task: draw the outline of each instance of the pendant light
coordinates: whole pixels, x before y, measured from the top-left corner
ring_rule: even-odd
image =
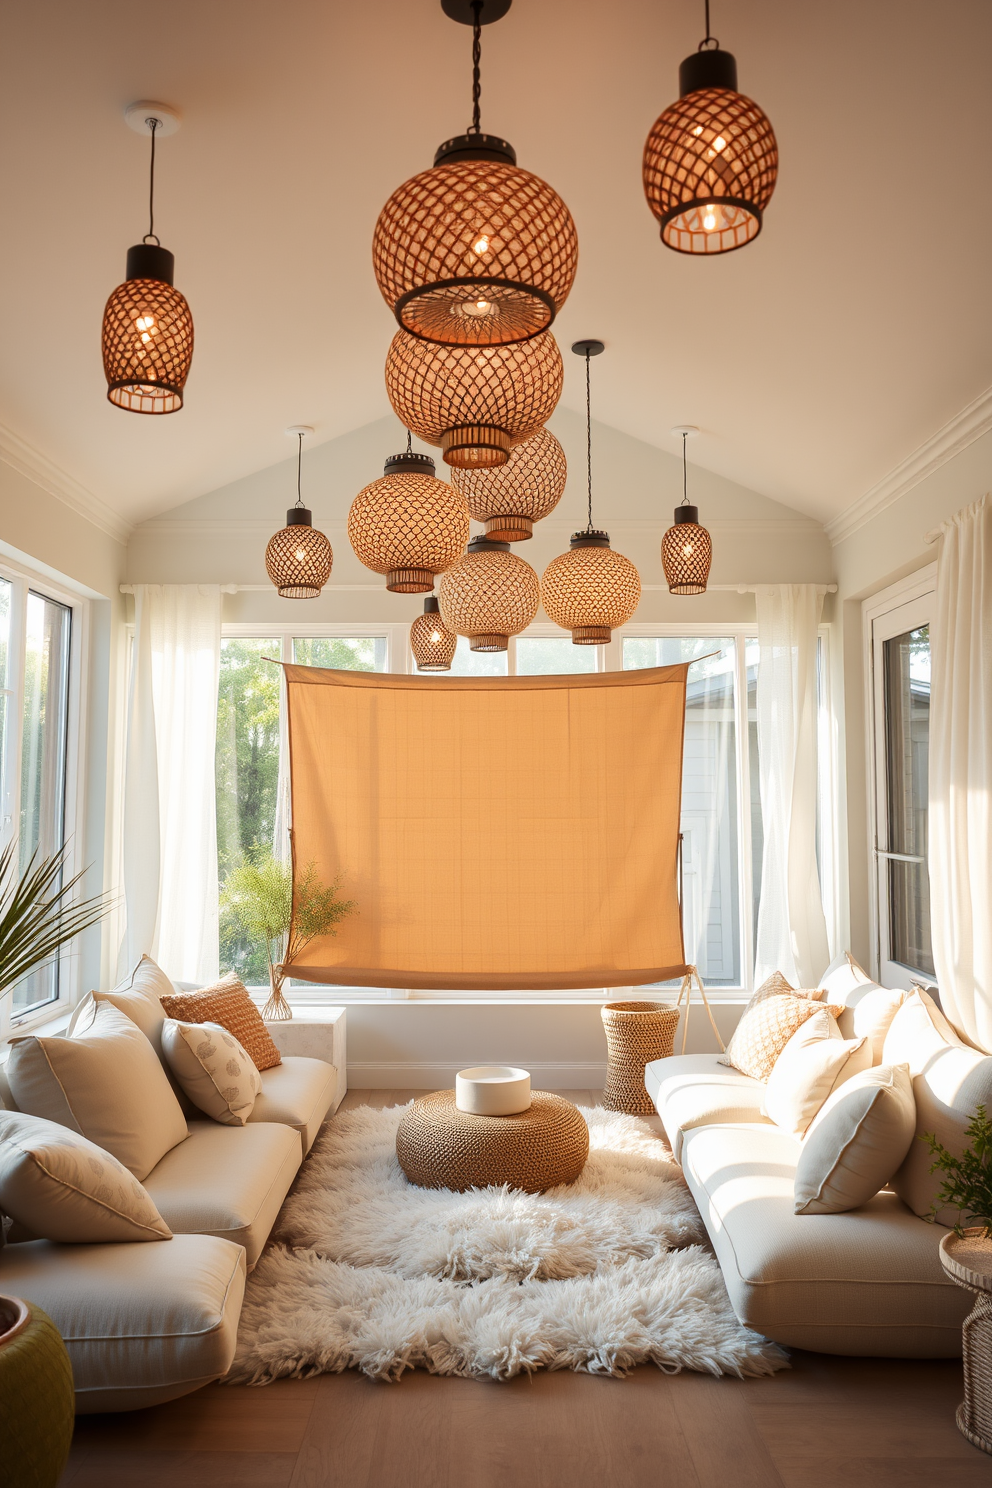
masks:
[[[161,244],[154,231],[154,183],[156,138],[174,133],[180,127],[177,113],[154,102],[129,105],[124,115],[131,129],[151,136],[149,199],[149,230],[141,242],[127,250],[126,280],[112,292],[105,307],[102,329],[102,355],[110,402],[121,409],[142,414],[168,414],[181,409],[193,352],[194,329],[190,309],[184,296],[174,287],[174,255]]]
[[[567,467],[564,452],[558,440],[545,428],[513,448],[505,465],[481,470],[452,469],[451,482],[465,496],[470,517],[485,524],[485,535],[498,540],[511,542],[526,540],[532,536],[534,523],[544,518],[556,507],[565,489]]]
[[[746,245],[760,233],[764,212],[775,188],[779,155],[772,125],[757,104],[737,90],[737,68],[735,56],[720,49],[719,42],[710,35],[709,0],[705,0],[706,36],[695,53],[682,62],[679,72],[680,98],[660,115],[649,134],[643,157],[643,183],[649,207],[661,225],[661,240],[673,250],[693,254],[723,253]]]
[[[333,560],[331,544],[325,535],[312,527],[312,513],[302,502],[301,483],[303,438],[314,432],[311,426],[293,426],[285,432],[298,438],[297,502],[287,512],[287,525],[271,538],[266,549],[265,562],[268,575],[281,597],[296,599],[316,598],[329,579]]]
[[[680,426],[671,432],[682,437],[683,471],[683,500],[674,513],[674,525],[666,531],[662,540],[661,550],[662,562],[670,593],[678,595],[693,595],[705,592],[712,559],[712,544],[709,532],[698,523],[698,507],[688,503],[686,441],[700,431],[694,426]]]
[[[508,638],[525,629],[535,618],[540,602],[540,589],[536,573],[530,565],[510,551],[509,544],[478,537],[470,542],[466,555],[439,578],[438,594],[441,617],[449,631],[467,637],[473,652],[502,652],[508,650]]]
[[[526,339],[548,329],[570,291],[577,267],[577,237],[574,222],[564,202],[546,182],[517,166],[514,149],[506,140],[481,132],[480,99],[481,28],[507,14],[511,0],[441,0],[446,16],[473,28],[473,122],[466,134],[445,141],[436,151],[433,167],[402,184],[383,207],[373,237],[373,268],[381,291],[401,327],[413,335],[446,345],[502,345]]]
[[[412,622],[410,634],[411,649],[419,672],[436,673],[450,671],[456,650],[457,638],[446,627],[441,619],[437,597],[433,594],[424,599],[424,612]]]
[[[368,569],[386,576],[386,589],[397,593],[421,593],[433,590],[435,577],[462,556],[471,530],[465,499],[457,488],[436,478],[433,459],[413,452],[408,432],[407,450],[386,460],[383,476],[358,492],[348,515],[348,535],[357,557]]]
[[[571,631],[574,645],[605,645],[611,639],[611,631],[630,620],[640,602],[641,588],[637,568],[628,558],[610,549],[609,533],[593,528],[592,512],[590,358],[603,352],[604,344],[596,339],[573,343],[572,352],[585,357],[586,375],[588,520],[586,529],[571,536],[569,551],[552,560],[545,571],[541,583],[541,596],[546,614],[556,624]]]
[[[385,375],[387,393],[398,418],[426,443],[440,447],[445,464],[461,468],[482,468],[505,464],[512,446],[536,433],[550,417],[560,397],[563,379],[562,358],[550,331],[520,344],[476,348],[434,345],[400,330],[394,337],[387,356]]]

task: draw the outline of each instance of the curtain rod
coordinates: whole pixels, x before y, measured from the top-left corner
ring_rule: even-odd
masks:
[[[774,586],[770,584],[755,585],[739,584],[709,584],[706,592],[719,592],[743,594]],[[219,586],[221,592],[229,594],[244,592],[275,592],[272,583],[264,584],[223,584]],[[327,586],[327,592],[381,592],[381,584],[336,584]],[[668,592],[668,584],[643,584],[642,589],[647,592]],[[834,584],[817,584],[815,589],[822,593],[836,593],[838,585]],[[119,586],[121,594],[133,594],[136,587],[133,583],[123,583]]]

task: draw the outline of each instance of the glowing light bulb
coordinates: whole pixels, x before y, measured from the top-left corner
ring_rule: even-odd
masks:
[[[431,633],[430,640],[432,644],[438,644],[441,638],[440,633],[436,630]]]
[[[684,545],[682,551],[684,556],[687,558],[691,557],[693,550],[693,544],[690,542]]]
[[[717,220],[716,209],[714,205],[710,204],[703,208],[703,226],[705,231],[713,231],[717,226]]]
[[[695,137],[699,137],[703,132],[703,128],[701,125],[697,125],[692,132]]]
[[[466,301],[461,305],[460,310],[462,314],[475,317],[483,317],[491,313],[493,309],[492,303],[485,299],[476,299],[478,300]]]
[[[472,250],[477,256],[481,256],[487,253],[490,248],[489,235],[483,234],[472,244]]]
[[[155,329],[155,322],[154,317],[149,315],[138,317],[135,323],[138,331],[146,333]],[[145,333],[142,338],[146,341],[151,338]]]
[[[716,152],[720,152],[726,148],[727,141],[721,136],[717,136],[713,143],[713,148]]]
[[[295,555],[298,562],[303,563],[306,557],[305,551],[301,548],[297,548]]]

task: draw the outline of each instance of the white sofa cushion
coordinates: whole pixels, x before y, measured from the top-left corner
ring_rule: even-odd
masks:
[[[650,1063],[645,1068],[645,1085],[662,1121],[675,1158],[680,1161],[684,1134],[694,1128],[718,1122],[757,1122],[768,1121],[763,1112],[765,1085],[733,1068],[722,1064],[715,1053],[667,1057]]]
[[[766,1086],[764,1113],[776,1124],[798,1138],[803,1135],[827,1098],[847,1080],[871,1065],[871,1047],[867,1039],[845,1040],[841,1037],[836,1020],[827,1008],[823,1008],[800,1026],[787,1043],[776,1061]]]
[[[903,1357],[957,1357],[961,1349],[961,1325],[972,1299],[944,1275],[937,1247],[944,1231],[915,1217],[892,1192],[881,1192],[853,1213],[797,1216],[794,1212],[794,1180],[802,1144],[774,1125],[742,1124],[699,1127],[685,1134],[682,1167],[713,1243],[735,1311],[742,1322],[785,1346],[839,1354]]]
[[[299,1133],[286,1126],[264,1123],[233,1127],[205,1120],[191,1122],[189,1139],[170,1151],[144,1181],[150,1197],[175,1234],[213,1234],[245,1247],[249,1270],[258,1259],[302,1159]]]
[[[130,1242],[168,1240],[172,1235],[143,1187],[117,1159],[67,1127],[20,1112],[1,1111],[0,1116],[0,1209],[31,1235],[68,1243]]]
[[[766,984],[754,994],[744,1011],[721,1062],[735,1068],[757,1080],[767,1081],[777,1059],[792,1036],[803,1023],[823,1008],[816,992],[790,993],[768,992]],[[831,1009],[835,1017],[839,1009],[835,1007]]]
[[[860,985],[872,984],[872,980],[848,950],[836,956],[818,982],[828,1002],[845,1003],[848,994]]]
[[[337,1069],[323,1060],[304,1056],[283,1055],[281,1064],[261,1072],[261,1091],[248,1118],[248,1122],[273,1122],[292,1127],[300,1134],[303,1154],[307,1153],[334,1102],[337,1090]]]
[[[94,991],[87,994],[74,1009],[66,1032],[70,1038],[86,1032],[92,1024],[98,1004],[107,1002],[129,1017],[147,1037],[158,1055],[162,1058],[161,1033],[166,1014],[160,1000],[162,995],[170,995],[173,990],[171,981],[149,956],[143,955],[130,972],[109,992]]]
[[[233,1361],[245,1279],[245,1253],[240,1246],[210,1236],[178,1235],[167,1245],[116,1244],[68,1247],[41,1240],[0,1248],[0,1291],[30,1300],[48,1312],[65,1341],[72,1366],[78,1413],[137,1409],[176,1398],[225,1374]]]
[[[875,1066],[849,1080],[828,1099],[806,1133],[795,1176],[795,1212],[799,1214],[831,1214],[859,1208],[887,1184],[905,1157],[914,1136],[916,1113],[908,1065]]]
[[[992,1112],[992,1058],[963,1043],[928,993],[918,989],[908,997],[892,1021],[884,1046],[884,1063],[907,1063],[911,1071],[916,1109],[916,1134],[903,1163],[892,1178],[892,1187],[917,1215],[928,1216],[933,1212],[942,1179],[941,1174],[929,1172],[932,1160],[927,1145],[920,1139],[924,1133],[935,1133],[940,1143],[959,1156],[969,1142],[964,1132],[980,1103]],[[958,1210],[945,1207],[936,1211],[937,1222],[950,1227],[962,1218]]]
[[[12,1038],[6,1073],[19,1110],[56,1122],[80,1133],[118,1159],[138,1180],[143,1180],[161,1158],[188,1136],[185,1118],[152,1044],[131,1019],[110,1003],[100,1002],[87,1031],[72,1038],[33,1036]]]
[[[904,990],[885,988],[873,982],[860,983],[846,994],[845,1004],[838,1018],[839,1029],[844,1039],[865,1037],[869,1040],[872,1052],[872,1061],[876,1066],[883,1062],[884,1041],[892,1021],[908,995]]]
[[[244,1125],[251,1113],[262,1087],[260,1074],[248,1054],[235,1037],[218,1023],[189,1023],[167,1018],[162,1029],[162,1047],[165,1059],[183,1090],[198,1109],[218,1122],[230,1125]]]

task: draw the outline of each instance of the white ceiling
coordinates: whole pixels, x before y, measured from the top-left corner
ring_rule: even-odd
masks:
[[[6,8],[0,92],[0,198],[5,226],[0,245],[0,421],[130,521],[139,521],[286,457],[285,425],[311,422],[326,441],[387,413],[381,368],[393,326],[370,272],[370,236],[379,207],[397,183],[430,163],[436,144],[469,122],[469,31],[445,19],[437,0],[220,0],[138,4],[131,0],[39,0]],[[833,518],[992,382],[989,161],[992,151],[988,82],[992,11],[986,0],[746,0],[713,0],[714,31],[738,57],[741,87],[768,112],[779,138],[782,171],[761,237],[744,251],[701,262],[663,249],[640,191],[640,155],[649,124],[676,94],[677,65],[701,37],[701,0],[515,0],[507,18],[484,33],[483,127],[513,140],[521,163],[549,179],[572,207],[580,237],[579,279],[555,329],[563,347],[579,336],[602,336],[609,351],[594,367],[597,417],[669,450],[671,425],[690,421],[704,430],[691,453],[700,464],[821,520]],[[158,420],[127,415],[106,403],[98,341],[103,300],[123,275],[125,251],[145,230],[147,143],[124,126],[121,108],[136,98],[160,99],[183,111],[183,130],[161,144],[156,220],[196,319],[196,349],[184,411]],[[566,406],[582,407],[582,364],[567,356]]]

